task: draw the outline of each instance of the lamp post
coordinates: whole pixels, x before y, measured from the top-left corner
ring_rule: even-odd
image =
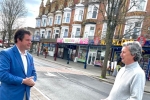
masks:
[[[84,69],[86,69],[87,65],[87,61],[88,55],[90,44],[88,44],[87,47],[86,56],[84,65]]]
[[[69,64],[70,54],[70,49],[68,47],[68,57],[67,64]]]

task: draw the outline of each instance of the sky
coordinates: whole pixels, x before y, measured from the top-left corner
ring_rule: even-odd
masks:
[[[42,0],[24,0],[25,2],[25,4],[28,10],[28,13],[25,19],[24,25],[22,26],[27,27],[33,27],[34,28],[36,24],[36,19],[34,18],[38,17],[39,12],[39,8]],[[47,0],[44,0],[44,5],[45,5]]]
[[[39,8],[42,1],[43,0],[23,0],[25,1],[25,5],[28,11],[26,18],[22,19],[21,18],[20,24],[21,22],[21,27],[31,27],[35,28],[36,24],[36,19],[34,18],[38,17],[39,13]],[[44,0],[44,7],[45,5],[47,1],[48,0]],[[0,0],[0,4],[2,1],[3,0]]]

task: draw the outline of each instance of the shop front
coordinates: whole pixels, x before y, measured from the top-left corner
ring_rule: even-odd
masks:
[[[38,52],[38,48],[40,41],[40,36],[38,35],[33,35],[32,38],[32,45],[30,49],[31,52],[32,50],[32,53],[37,53]]]
[[[76,56],[77,62],[81,62],[84,63],[86,59],[87,46],[88,45],[81,45],[83,46],[79,45],[79,48],[77,58]]]
[[[140,42],[140,41],[138,42],[143,43],[142,45],[141,43],[143,51],[142,52],[142,58],[139,62],[140,65],[143,70],[145,71],[147,81],[148,80],[150,80],[150,40],[145,40],[145,42]],[[115,66],[113,63],[117,61],[117,62],[121,62],[120,53],[121,53],[122,45],[125,41],[134,41],[132,40],[125,40],[121,42],[120,43],[120,44],[116,42],[117,43],[113,42],[114,44],[112,46],[111,55],[111,59],[110,60],[113,65],[112,65],[114,70]]]
[[[97,56],[97,48],[96,47],[94,48],[90,47],[87,60],[87,64],[91,65],[95,65],[95,61]]]
[[[56,39],[41,39],[40,41],[39,50],[40,48],[40,53],[43,54],[44,52],[43,51],[45,47],[48,51],[48,56],[54,56],[56,43]]]
[[[86,52],[86,44],[88,43],[88,39],[78,38],[57,38],[58,49],[57,56],[58,57],[62,58],[63,59],[74,61],[76,60],[76,62],[79,61],[84,62],[85,60],[85,55],[84,55]],[[84,45],[82,46],[80,48],[80,45]]]
[[[69,60],[73,61],[76,54],[76,50],[77,46],[73,44],[63,43],[59,43],[58,46],[59,44],[58,49],[57,57],[59,58],[66,59],[66,61],[69,57]]]

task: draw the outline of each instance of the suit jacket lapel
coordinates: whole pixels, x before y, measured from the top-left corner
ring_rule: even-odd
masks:
[[[16,46],[16,44],[13,48],[14,52],[14,55],[21,66],[24,73],[25,75],[25,72],[23,62],[20,54]]]

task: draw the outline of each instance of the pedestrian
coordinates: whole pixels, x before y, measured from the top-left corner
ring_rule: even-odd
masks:
[[[114,69],[112,76],[116,77],[117,74],[121,68],[120,62],[117,62],[117,64],[115,68]]]
[[[144,89],[146,79],[145,78],[145,74],[141,67],[140,66],[138,62],[141,58],[142,50],[142,48],[139,42],[138,41],[135,41],[131,42],[127,42],[123,43],[123,47],[120,55],[123,63],[126,65],[120,69],[117,75],[113,86],[111,91],[109,95],[106,99],[100,99],[103,100],[142,100]]]
[[[28,49],[29,51],[31,44],[31,34],[30,32],[26,30],[21,28],[16,31],[14,37],[14,41],[15,45],[12,47],[5,49],[0,52],[0,79],[1,83],[0,96],[0,100],[29,100],[30,98],[30,88],[35,85],[35,82],[37,78],[36,71],[34,66],[33,59],[32,55],[27,52]]]
[[[45,48],[45,59],[47,56],[48,52],[48,48],[46,46]]]
[[[46,59],[48,51],[47,47],[44,47],[43,49],[43,53]]]

